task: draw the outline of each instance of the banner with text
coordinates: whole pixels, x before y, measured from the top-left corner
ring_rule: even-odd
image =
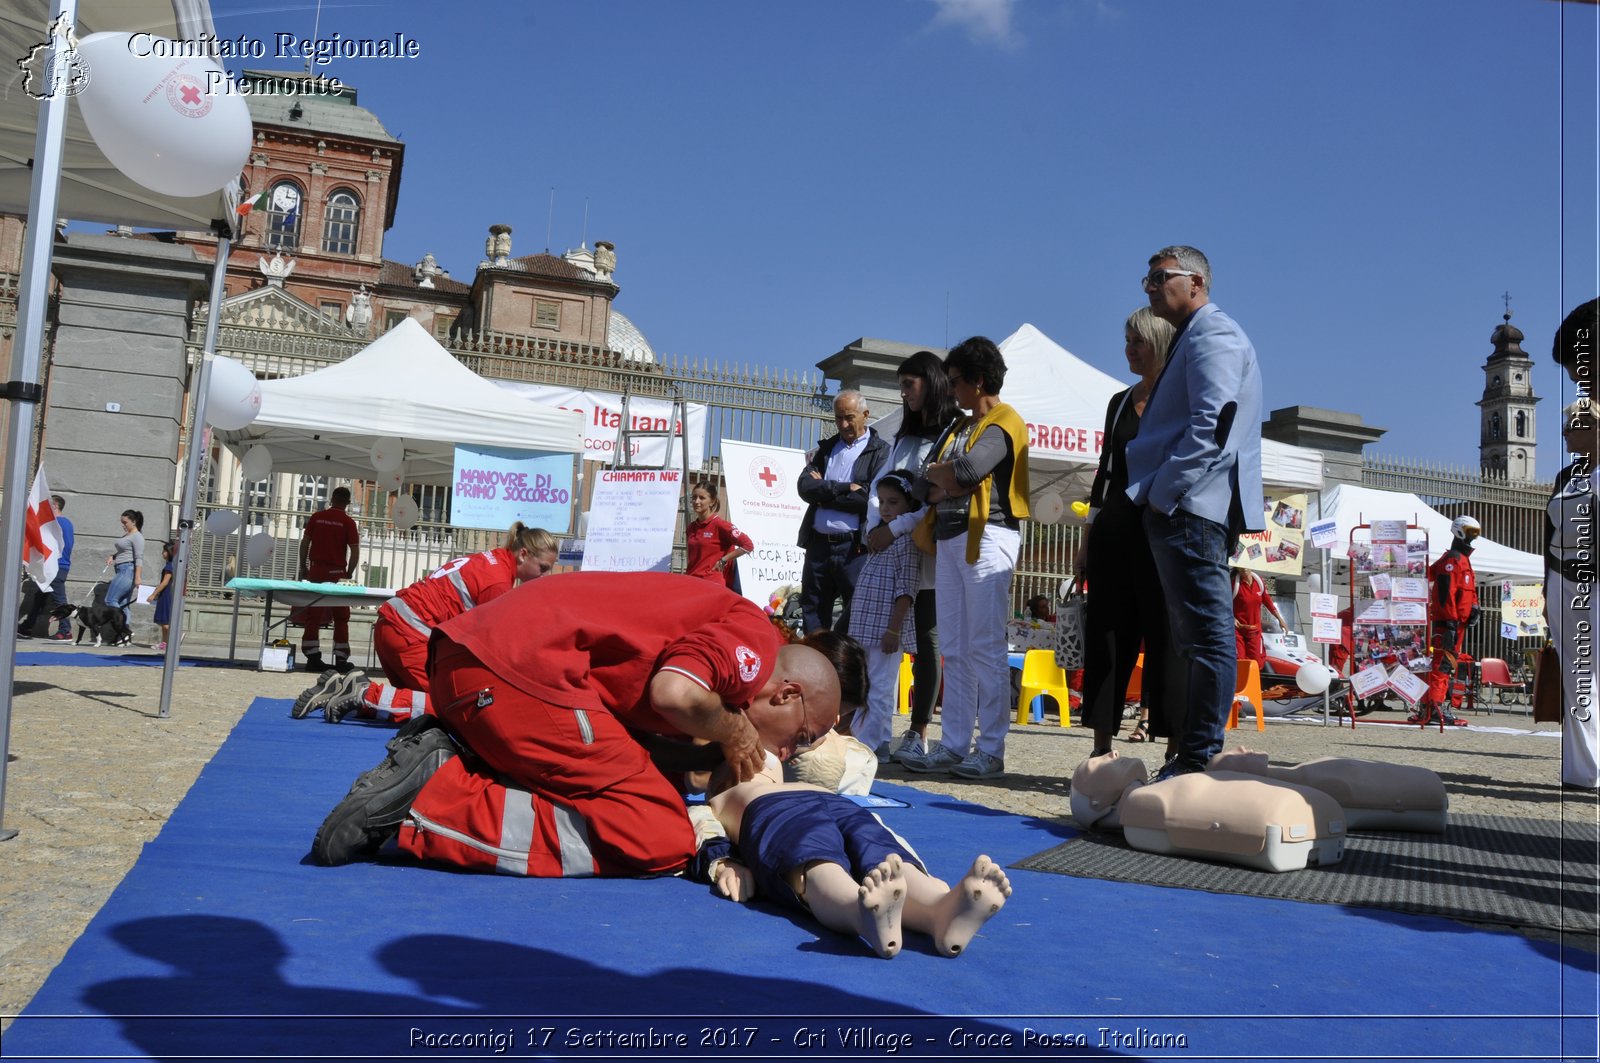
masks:
[[[574,495],[574,459],[571,453],[554,453],[459,445],[455,446],[449,523],[460,528],[508,528],[515,520],[560,535],[571,527]]]
[[[607,470],[597,473],[587,519],[582,560],[582,571],[644,572],[671,572],[673,542],[682,489],[682,472],[667,470]]]
[[[806,463],[806,454],[800,450],[725,440],[721,441],[727,505],[723,515],[753,540],[755,551],[738,559],[743,595],[765,608],[775,590],[788,584],[799,590],[805,552],[795,544],[806,507],[797,494],[796,485]]]
[[[671,400],[633,396],[630,400],[629,415],[634,431],[663,431],[671,428],[676,435],[670,461],[665,460],[668,440],[664,437],[633,440],[633,453],[620,461],[616,453],[621,428],[622,396],[605,392],[517,381],[495,380],[498,385],[543,405],[582,412],[584,416],[584,456],[589,460],[614,463],[682,468],[681,447],[686,431],[689,444],[689,470],[701,470],[706,447],[707,409],[704,404],[686,403],[687,425],[672,425],[673,405]]]
[[[1509,581],[1502,581],[1501,609],[1502,635],[1507,638],[1542,637],[1546,635],[1543,586],[1539,584],[1516,585]]]
[[[1302,573],[1305,536],[1307,497],[1304,493],[1294,494],[1267,493],[1263,505],[1265,530],[1261,532],[1246,532],[1241,536],[1239,549],[1230,560],[1230,565],[1259,572],[1298,576]]]

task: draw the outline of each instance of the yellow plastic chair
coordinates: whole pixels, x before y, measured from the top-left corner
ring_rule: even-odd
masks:
[[[903,653],[898,678],[898,715],[909,715],[912,683],[913,683],[912,656],[908,653]]]
[[[1017,710],[1017,723],[1022,726],[1030,722],[1030,706],[1034,698],[1040,695],[1049,694],[1057,701],[1061,726],[1070,727],[1070,698],[1067,675],[1056,663],[1054,651],[1041,649],[1027,650],[1022,671],[1020,695]]]
[[[1239,708],[1237,699],[1241,696],[1247,699],[1255,710],[1257,731],[1265,731],[1264,708],[1259,666],[1254,659],[1243,659],[1238,661],[1235,699],[1230,712],[1227,729],[1236,729],[1238,725]]]

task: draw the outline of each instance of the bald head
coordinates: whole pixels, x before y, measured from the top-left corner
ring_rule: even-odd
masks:
[[[826,734],[838,722],[840,697],[838,676],[829,660],[813,648],[797,645],[786,645],[780,649],[773,675],[746,711],[746,717],[755,728],[764,746],[781,760],[787,760],[797,751],[806,747]]]

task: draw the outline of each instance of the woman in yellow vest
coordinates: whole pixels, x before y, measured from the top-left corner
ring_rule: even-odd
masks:
[[[1007,368],[997,345],[985,337],[970,337],[950,351],[943,364],[957,403],[969,415],[957,419],[938,441],[917,490],[930,513],[915,533],[919,546],[935,555],[936,606],[945,666],[941,741],[930,744],[922,756],[901,758],[905,767],[916,772],[949,772],[962,778],[985,779],[1002,775],[1005,742],[1011,716],[1011,691],[1004,625],[1010,614],[1010,587],[1020,545],[1020,522],[1028,517],[1028,428],[1017,411],[999,399]]]

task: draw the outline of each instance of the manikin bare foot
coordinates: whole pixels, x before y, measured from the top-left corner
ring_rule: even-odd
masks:
[[[953,957],[960,954],[986,921],[998,912],[1012,893],[1012,888],[1004,871],[986,855],[979,855],[967,873],[932,909],[932,934],[937,951],[942,955]]]
[[[880,865],[867,873],[859,886],[859,934],[881,956],[892,959],[903,945],[902,914],[907,892],[902,861],[898,855],[891,853]]]

